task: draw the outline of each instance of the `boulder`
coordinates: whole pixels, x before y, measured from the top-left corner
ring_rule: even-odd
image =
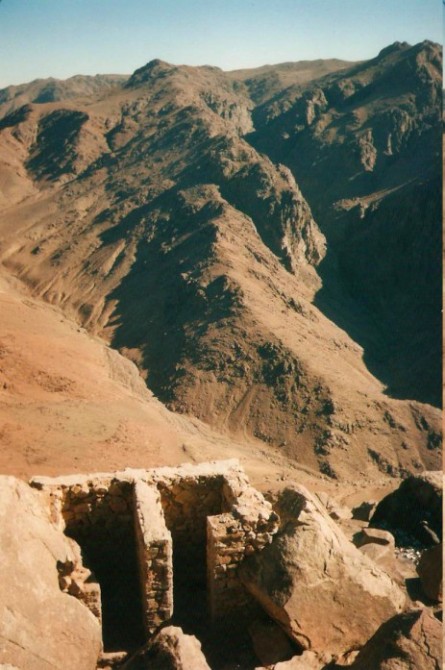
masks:
[[[22,669],[43,670],[50,668],[63,668],[67,670],[95,670],[102,645],[101,627],[98,621],[83,603],[60,591],[58,565],[71,563],[75,564],[77,560],[72,542],[52,524],[38,494],[23,482],[11,477],[0,476],[0,561],[2,576],[0,583],[0,664],[16,666]]]
[[[323,506],[326,510],[331,518],[335,520],[346,520],[351,519],[352,515],[351,510],[346,507],[339,504],[339,503],[324,492],[320,492],[315,494],[315,496]]]
[[[261,667],[256,668],[255,670],[321,670],[325,667],[325,663],[319,659],[315,652],[307,651],[302,654],[294,656],[290,660],[281,662],[274,665],[268,665],[267,668]]]
[[[295,485],[282,491],[277,510],[285,524],[269,546],[244,561],[239,571],[240,577],[247,588],[267,612],[303,650],[312,650],[318,653],[340,654],[350,649],[362,646],[384,621],[401,610],[405,603],[405,596],[393,581],[351,543],[317,500],[303,487]]]
[[[288,661],[278,663],[274,666],[274,670],[321,670],[325,665],[317,656],[314,652],[308,651],[299,656],[295,656]]]
[[[439,670],[442,666],[442,625],[426,608],[424,609],[397,615],[383,624],[363,648],[352,665],[350,670]]]
[[[442,601],[443,558],[443,545],[441,544],[426,550],[422,555],[417,567],[417,571],[419,575],[423,592],[430,600],[437,602]]]
[[[123,664],[127,660],[128,654],[127,652],[103,652],[98,660],[97,666],[97,670],[113,670],[116,668],[122,668]]]
[[[394,577],[397,571],[395,562],[396,558],[395,551],[395,542],[394,537],[390,532],[375,528],[364,528],[359,532],[354,535],[353,541],[356,547],[360,549],[361,553],[365,555],[376,563],[384,570]]]
[[[249,633],[251,638],[254,651],[258,659],[266,666],[290,659],[297,653],[295,646],[280,626],[270,619],[266,621],[260,620],[255,620],[249,627]]]
[[[389,530],[395,535],[397,546],[409,546],[414,545],[427,547],[440,543],[442,536],[442,501],[443,475],[441,471],[427,471],[421,474],[409,477],[401,483],[398,489],[381,500],[370,521],[371,526]]]
[[[381,569],[391,576],[399,585],[403,587],[405,580],[400,572],[394,548],[389,545],[385,545],[369,543],[364,545],[359,548],[360,552],[374,562]]]
[[[365,521],[369,521],[376,508],[377,504],[375,501],[365,501],[352,509],[352,517],[354,520]]]
[[[186,635],[180,627],[170,626],[160,630],[147,646],[135,655],[131,660],[124,664],[121,670],[211,670],[202,652],[200,642],[192,635]]]
[[[369,544],[375,544],[388,547],[394,550],[395,544],[394,536],[390,532],[375,528],[363,528],[354,538],[354,545],[359,548]]]

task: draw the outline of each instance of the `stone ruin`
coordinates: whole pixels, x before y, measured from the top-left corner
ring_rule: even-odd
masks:
[[[183,610],[185,620],[198,616],[216,626],[223,621],[239,622],[248,613],[253,601],[238,577],[237,569],[245,557],[260,551],[270,543],[279,526],[279,518],[261,494],[252,487],[236,459],[197,465],[186,464],[175,468],[166,467],[147,470],[125,470],[121,472],[34,478],[30,483],[44,498],[54,523],[81,548],[77,550],[78,561],[58,565],[60,588],[82,601],[102,623],[104,652],[112,653],[132,650],[147,642],[156,630]]]

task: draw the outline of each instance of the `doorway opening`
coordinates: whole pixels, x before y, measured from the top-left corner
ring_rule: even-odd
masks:
[[[241,667],[246,670],[254,670],[258,665],[258,659],[254,653],[246,622],[241,613],[236,613],[236,604],[231,615],[224,620],[213,621],[209,590],[209,564],[208,523],[210,518],[220,516],[227,508],[227,502],[224,495],[225,479],[221,476],[200,477],[183,477],[178,481],[165,484],[159,481],[158,486],[166,525],[172,536],[173,554],[173,597],[174,607],[171,624],[180,627],[186,634],[193,635],[201,642],[203,652],[210,666],[216,670]]]
[[[77,542],[81,548],[84,566],[90,569],[100,586],[102,611],[102,633],[105,652],[127,651],[131,653],[148,641],[143,618],[143,606],[138,563],[133,513],[133,487],[126,482],[119,482],[102,494],[93,496],[88,500],[71,499],[68,504],[72,515],[66,525],[65,534]]]

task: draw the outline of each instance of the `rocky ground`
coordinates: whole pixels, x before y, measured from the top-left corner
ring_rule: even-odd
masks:
[[[369,501],[350,510],[325,493],[313,494],[296,481],[269,495],[270,503],[251,488],[238,465],[233,461],[175,469],[130,471],[33,480],[33,488],[13,477],[0,477],[0,553],[5,577],[2,588],[0,667],[41,670],[51,667],[90,670],[299,670],[339,670],[347,666],[354,670],[440,670],[442,654],[442,529],[438,513],[443,501],[441,472],[428,472],[406,479],[400,487],[377,503]],[[173,572],[158,584],[147,578],[164,604],[163,590],[168,588],[168,612],[148,597],[146,601],[154,626],[140,637],[120,632],[121,648],[109,636],[108,598],[114,597],[105,578],[118,589],[127,576],[106,571],[104,562],[95,576],[85,564],[87,547],[96,551],[119,553],[107,563],[126,565],[128,549],[118,544],[127,524],[125,498],[133,480],[137,482],[141,505],[147,505],[147,520],[158,510],[160,524],[168,535],[158,493],[169,483],[178,499],[163,509],[173,536]],[[193,567],[181,565],[175,542],[189,516],[198,525],[207,496],[216,494],[209,474],[233,471],[229,496],[233,497],[232,513],[220,516],[227,528],[221,557],[207,577],[208,596],[214,605],[229,606],[222,591],[214,591],[221,570],[234,555],[225,543],[228,539],[242,557],[236,574],[225,581],[236,597],[226,617],[198,616],[200,589],[177,585],[197,578]],[[160,554],[149,539],[161,535],[149,524],[144,556],[158,556],[147,563],[159,575]],[[139,621],[140,599],[135,595],[119,600],[126,611],[122,621]],[[256,529],[261,530],[265,518],[269,533],[231,532],[236,519],[255,519]],[[175,477],[186,472],[186,488],[178,488]],[[405,513],[410,506],[417,511],[415,519]],[[101,535],[101,541],[95,540],[88,525]],[[152,481],[151,496],[146,481]],[[392,527],[394,534],[380,527]],[[180,620],[187,633],[176,624]]]

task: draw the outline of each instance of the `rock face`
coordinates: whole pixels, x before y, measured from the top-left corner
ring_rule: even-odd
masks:
[[[72,543],[52,523],[37,494],[22,482],[11,477],[0,477],[0,562],[2,566],[2,577],[0,585],[0,664],[17,666],[22,670],[47,670],[51,668],[65,668],[69,670],[95,670],[102,643],[100,626],[98,621],[81,602],[61,591],[57,566],[77,561]]]
[[[422,589],[426,596],[435,602],[442,601],[443,564],[443,544],[440,544],[426,550],[422,555],[417,567],[417,571],[421,581]]]
[[[161,630],[144,650],[139,653],[123,666],[123,670],[211,670],[202,652],[200,643],[194,636],[184,634],[181,628],[170,626]]]
[[[395,533],[396,543],[403,547],[413,543],[422,546],[432,546],[439,543],[442,536],[442,517],[443,477],[441,471],[430,471],[419,475],[410,477],[403,481],[398,489],[384,498],[377,507],[371,519],[370,526],[385,528]]]
[[[350,670],[440,670],[442,666],[442,627],[440,623],[427,609],[418,611],[397,615],[381,626],[361,651]]]
[[[364,644],[383,621],[401,610],[405,601],[404,595],[392,580],[365,557],[352,545],[314,497],[302,487],[295,486],[284,491],[276,508],[285,524],[269,547],[265,548],[259,555],[247,560],[240,569],[241,579],[271,617],[275,619],[301,648],[337,654]]]

